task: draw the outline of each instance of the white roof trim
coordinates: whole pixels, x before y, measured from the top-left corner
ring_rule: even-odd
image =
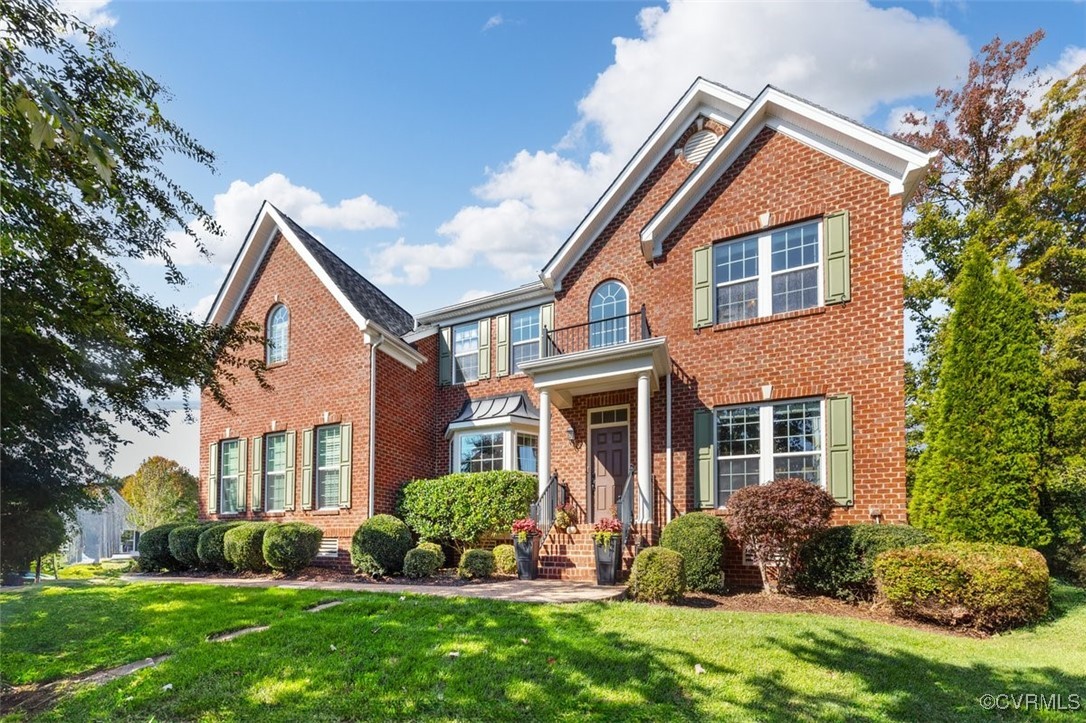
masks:
[[[890,195],[910,194],[920,180],[934,155],[919,150],[771,87],[767,86],[752,103],[719,143],[657,212],[641,231],[642,250],[659,256],[662,252],[662,243],[707,191],[726,171],[763,127],[770,127],[887,183]]]
[[[560,290],[563,277],[587,249],[594,239],[644,182],[663,156],[672,150],[682,134],[700,114],[730,127],[741,115],[750,103],[750,98],[699,77],[659,125],[592,208],[540,274],[541,282],[551,289]]]
[[[495,293],[479,298],[443,307],[417,315],[416,319],[419,326],[438,324],[449,324],[495,314],[553,300],[554,296],[553,291],[545,286],[540,280],[513,289]]]

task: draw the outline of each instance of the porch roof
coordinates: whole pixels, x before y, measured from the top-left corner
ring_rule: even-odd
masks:
[[[447,436],[457,430],[475,427],[501,426],[525,427],[538,428],[540,415],[538,410],[523,392],[509,395],[490,397],[466,401],[457,417],[450,422],[446,431]]]

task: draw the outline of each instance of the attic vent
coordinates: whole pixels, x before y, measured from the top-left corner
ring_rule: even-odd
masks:
[[[719,136],[715,133],[709,130],[701,130],[690,137],[684,147],[683,154],[687,161],[695,165],[701,162],[708,154],[719,140]]]

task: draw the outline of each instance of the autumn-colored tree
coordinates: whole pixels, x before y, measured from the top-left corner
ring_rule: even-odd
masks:
[[[120,494],[133,508],[128,520],[142,531],[167,523],[195,521],[198,513],[198,479],[177,462],[160,456],[154,456],[145,460],[134,474],[124,479]]]

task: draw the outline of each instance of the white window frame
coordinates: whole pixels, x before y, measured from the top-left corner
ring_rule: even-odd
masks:
[[[276,303],[269,311],[266,318],[265,333],[267,339],[265,351],[266,364],[269,365],[285,363],[288,359],[289,343],[290,311],[284,303]],[[281,344],[276,343],[272,328],[273,316],[281,310],[287,314],[283,324],[283,330]],[[280,358],[272,358],[277,354],[281,354]]]
[[[323,510],[339,510],[340,487],[343,483],[341,476],[341,459],[336,459],[330,464],[320,467],[320,448],[321,432],[335,430],[339,437],[340,446],[343,441],[341,425],[337,424],[317,426],[314,430],[313,455],[314,509]],[[322,474],[332,470],[336,471],[337,485],[335,498],[330,506],[322,506]],[[342,458],[342,445],[340,454]]]
[[[453,473],[461,472],[460,463],[461,440],[465,437],[481,434],[502,434],[502,470],[519,470],[519,458],[517,446],[518,436],[523,435],[534,437],[536,441],[537,457],[538,464],[538,446],[539,432],[538,428],[520,424],[513,426],[507,423],[499,425],[482,425],[460,429],[452,433],[450,441],[450,451],[449,470]]]
[[[611,278],[600,282],[592,291],[589,298],[588,313],[588,349],[604,348],[629,343],[628,316],[630,312],[631,300],[629,290],[626,285],[616,279]],[[596,302],[597,295],[607,284],[614,284],[621,289],[624,296],[624,312],[594,320],[593,316],[594,310],[599,306]],[[601,341],[597,344],[593,342],[598,336]]]
[[[241,512],[235,508],[237,497],[235,486],[235,494],[228,498],[226,480],[229,477],[235,480],[235,485],[243,484],[240,472],[242,464],[240,445],[240,438],[232,438],[219,441],[219,458],[218,462],[219,472],[218,484],[219,488],[219,515],[237,515]],[[237,467],[233,475],[225,475],[225,462],[227,445],[235,445],[237,452]],[[227,503],[229,498],[229,506]]]
[[[478,361],[480,344],[479,331],[479,321],[462,324],[452,327],[451,339],[452,371],[452,384],[462,384],[477,381],[479,377]],[[469,331],[474,329],[476,337],[473,351],[457,353],[457,335],[458,331]],[[470,356],[474,355],[476,359],[475,376],[471,378],[461,378],[460,368],[456,361],[460,358]]]
[[[511,430],[510,436],[513,442],[512,448],[512,453],[514,465],[512,469],[519,471],[527,472],[531,474],[538,474],[538,462],[539,436],[538,432],[531,432],[520,430]],[[521,468],[520,451],[520,441],[522,437],[530,437],[534,439],[534,443],[536,466],[536,470],[525,470]]]
[[[524,360],[528,361],[540,358],[542,346],[542,321],[539,307],[525,309],[511,313],[509,317],[509,358],[508,363],[511,374],[519,373],[519,369],[515,362],[517,347],[535,345],[535,356]],[[534,315],[538,332],[535,337],[514,342],[515,319],[519,316]]]
[[[759,452],[756,456],[759,461],[759,485],[771,483],[775,477],[774,468],[774,458],[780,456],[798,456],[819,454],[819,486],[823,489],[827,489],[827,448],[826,402],[824,397],[806,397],[792,399],[782,399],[753,403],[728,405],[714,408],[713,423],[713,468],[712,473],[714,506],[721,508],[725,507],[720,501],[718,469],[721,459],[752,459],[755,455],[720,455],[716,428],[718,412],[730,409],[757,407],[759,411]],[[818,452],[773,453],[773,407],[799,403],[818,402],[820,426],[819,447]]]
[[[284,456],[284,464],[281,470],[271,470],[271,464],[272,456],[269,452],[269,444],[271,439],[281,437],[285,449],[287,442],[287,433],[284,431],[265,434],[262,446],[263,464],[263,487],[266,512],[276,513],[285,511],[286,491],[286,457],[290,455],[288,450]],[[273,498],[271,494],[272,474],[281,478],[283,487],[283,507],[272,507],[270,503]]]
[[[758,313],[747,320],[773,316],[773,293],[772,286],[773,278],[780,275],[812,268],[816,269],[816,305],[804,309],[816,308],[824,305],[824,245],[823,241],[824,225],[822,221],[815,219],[770,229],[760,233],[718,241],[713,244],[713,251],[710,259],[713,283],[712,287],[713,291],[712,306],[714,323],[728,323],[733,320],[722,320],[718,318],[719,312],[717,296],[717,290],[722,287],[748,282],[752,279],[757,279],[757,303]],[[817,245],[818,258],[817,262],[776,272],[772,271],[772,238],[774,234],[809,225],[815,225],[817,230]],[[716,247],[734,243],[749,241],[752,237],[758,240],[758,250],[757,259],[758,271],[756,276],[731,281],[721,282],[717,280]]]

